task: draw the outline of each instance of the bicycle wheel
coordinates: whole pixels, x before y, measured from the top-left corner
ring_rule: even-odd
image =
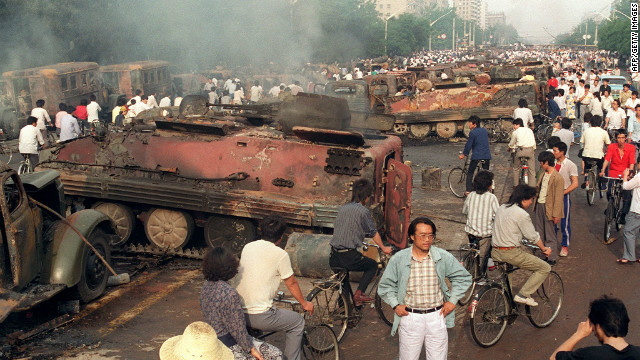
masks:
[[[519,185],[528,185],[528,175],[527,170],[521,167],[519,181]]]
[[[56,143],[56,139],[55,134],[50,131],[48,131],[47,134],[47,140],[49,144],[49,146],[55,145]]]
[[[610,199],[608,203],[607,208],[605,212],[604,233],[604,242],[608,242],[609,239],[611,235],[611,231],[614,213],[615,212],[615,208],[613,199]]]
[[[390,306],[381,299],[379,295],[375,294],[375,308],[377,312],[379,317],[383,322],[389,326],[392,326],[394,318],[395,312]]]
[[[545,134],[546,136],[546,130],[548,127],[548,125],[541,125],[537,130],[535,134],[536,141],[537,145],[543,145],[547,139],[546,140]]]
[[[587,201],[588,205],[593,205],[595,197],[596,190],[598,186],[596,176],[592,171],[589,171],[587,175],[587,181],[589,185],[588,184],[587,191]]]
[[[473,295],[477,282],[479,270],[479,266],[478,262],[479,260],[479,256],[476,256],[476,253],[472,251],[468,251],[463,258],[461,262],[465,269],[471,274],[472,278],[472,284],[464,295],[460,298],[458,302],[460,305],[464,305],[468,303],[471,299]]]
[[[538,306],[532,307],[527,305],[525,308],[530,321],[535,327],[541,328],[546,327],[551,324],[557,316],[562,305],[564,292],[563,283],[560,277],[555,271],[551,271],[548,276],[538,289],[531,297],[538,303]]]
[[[470,324],[472,336],[475,342],[482,347],[489,347],[497,343],[505,331],[511,309],[506,295],[501,287],[495,285],[484,287],[478,294],[473,307],[470,317]]]
[[[313,314],[309,316],[307,322],[311,325],[325,324],[334,330],[337,340],[341,341],[347,329],[350,312],[350,303],[345,292],[341,290],[336,286],[325,289],[319,288],[314,288],[307,296],[306,300],[312,302],[314,306]]]
[[[318,325],[306,327],[305,329],[303,341],[303,354],[306,359],[321,360],[339,360],[339,344],[334,332],[327,324],[319,324]]]
[[[451,170],[448,176],[448,181],[449,187],[451,191],[455,196],[459,198],[463,198],[466,190],[466,174],[462,168],[456,167]]]
[[[3,155],[7,157],[6,163],[9,164],[12,158],[12,150],[10,146],[3,144],[1,145],[0,146],[0,155]]]

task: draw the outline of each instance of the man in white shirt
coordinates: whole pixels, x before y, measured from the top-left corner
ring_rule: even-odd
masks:
[[[578,172],[576,164],[569,160],[566,156],[568,149],[564,142],[560,142],[553,146],[553,153],[556,160],[555,168],[562,177],[564,182],[564,191],[563,195],[564,211],[564,218],[561,219],[560,226],[560,230],[562,234],[562,247],[559,256],[565,257],[568,256],[568,247],[570,243],[571,235],[571,227],[570,223],[571,215],[571,199],[570,195],[578,186]]]
[[[89,96],[90,102],[87,106],[87,113],[88,117],[87,119],[91,126],[95,127],[95,126],[99,121],[99,113],[102,109],[96,101],[96,97],[93,93]]]
[[[513,120],[514,133],[512,133],[511,140],[509,144],[510,151],[514,152],[513,165],[514,185],[519,184],[520,173],[521,169],[520,158],[526,158],[528,169],[528,182],[529,186],[535,186],[536,182],[535,173],[535,152],[536,144],[535,137],[532,130],[529,128],[524,126],[522,119],[518,118]]]
[[[135,103],[131,105],[130,109],[133,109],[137,117],[141,112],[149,109],[148,104],[147,106],[148,99],[147,95],[142,95],[140,101]]]
[[[169,96],[167,95],[161,99],[159,105],[159,107],[167,107],[171,106],[171,100]]]
[[[630,98],[628,99],[624,105],[624,107],[626,110],[627,119],[632,117],[635,116],[635,109],[637,105],[640,105],[640,100],[638,97],[638,91],[633,91]]]
[[[557,103],[561,113],[561,117],[565,118],[566,114],[566,103],[565,92],[563,88],[559,88],[558,90],[558,94],[554,97],[554,101]]]
[[[247,315],[247,325],[253,328],[266,331],[286,331],[286,336],[284,354],[286,359],[293,360],[301,360],[300,352],[305,322],[303,317],[297,312],[273,306],[273,299],[282,279],[293,296],[301,305],[306,312],[313,313],[313,304],[305,299],[294,275],[288,253],[276,245],[281,239],[286,229],[286,224],[282,218],[276,215],[269,215],[260,221],[259,230],[263,240],[257,240],[245,245],[242,251],[238,273],[235,278],[235,286],[240,296],[243,309]]]
[[[602,168],[604,159],[604,146],[611,143],[610,138],[606,130],[601,128],[602,120],[600,117],[594,116],[591,121],[591,126],[583,132],[580,142],[584,144],[582,158],[584,163],[582,173],[583,176],[589,169],[588,164],[593,161],[596,165],[599,173]],[[589,184],[589,186],[596,186],[593,184]],[[583,186],[587,187],[584,183]]]
[[[616,260],[620,263],[632,263],[637,261],[636,252],[635,250],[637,237],[640,230],[640,173],[638,173],[631,179],[629,179],[630,170],[628,168],[623,171],[623,181],[622,188],[625,190],[633,190],[630,210],[627,214],[623,233],[624,239],[623,253],[622,258]]]
[[[155,92],[153,93],[148,95],[148,97],[147,106],[150,108],[155,108],[159,107],[155,97]]]
[[[258,80],[255,80],[253,85],[250,90],[250,99],[251,103],[256,103],[262,98],[263,94],[263,89],[260,85]]]
[[[299,81],[295,81],[293,85],[290,85],[291,93],[292,95],[296,95],[297,93],[302,92],[304,91],[302,87],[301,88],[300,83]]]
[[[558,88],[559,89],[563,89],[565,95],[568,94],[569,90],[569,86],[567,83],[565,78],[564,77],[560,79],[560,83],[561,82]]]
[[[571,145],[574,140],[574,132],[570,130],[572,124],[572,120],[564,117],[561,121],[561,129],[555,133],[555,136],[558,136],[562,142],[566,144],[567,148],[566,154],[568,154]]]
[[[38,121],[36,117],[30,115],[27,120],[27,125],[22,128],[19,135],[19,153],[25,158],[30,160],[32,168],[36,166],[39,162],[38,143],[43,147],[45,143],[41,131],[36,126]]]
[[[50,117],[47,111],[43,108],[45,104],[45,100],[40,99],[36,101],[36,108],[32,109],[31,115],[37,119],[37,123],[36,127],[41,133],[43,139],[47,139],[47,134],[48,132],[47,127],[52,125]]]
[[[132,103],[132,101],[130,100],[134,100],[139,103],[141,100],[142,90],[138,89],[136,90],[135,91],[135,95],[132,99],[131,98],[127,104],[127,105],[131,105]]]
[[[283,84],[279,85],[276,85],[272,87],[269,91],[269,95],[272,97],[277,98],[280,93],[281,90],[281,86],[285,85]]]
[[[586,110],[583,105],[582,102],[585,97],[586,94],[584,80],[580,79],[577,84],[575,93],[577,98],[576,105],[576,119],[579,119],[582,124],[583,121],[583,115]]]
[[[60,142],[65,141],[76,138],[80,135],[80,129],[77,120],[74,116],[68,114],[61,119],[61,127]]]

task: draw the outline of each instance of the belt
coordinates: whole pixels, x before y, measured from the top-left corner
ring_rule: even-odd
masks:
[[[419,314],[426,314],[434,312],[439,310],[443,308],[443,305],[441,305],[434,308],[428,309],[412,309],[408,307],[407,307],[404,309],[408,312]]]
[[[354,250],[355,249],[340,249],[332,247],[331,250],[332,252],[343,253]]]
[[[509,250],[517,248],[516,246],[507,247],[503,247],[493,246],[493,249],[504,250]]]

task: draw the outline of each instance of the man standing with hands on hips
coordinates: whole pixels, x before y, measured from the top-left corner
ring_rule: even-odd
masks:
[[[399,360],[418,360],[423,346],[426,351],[426,358],[430,360],[443,360],[447,358],[448,348],[448,336],[447,329],[454,326],[455,315],[453,311],[458,300],[471,285],[472,277],[452,254],[431,245],[436,238],[436,225],[427,217],[420,217],[413,220],[408,229],[409,238],[413,242],[412,246],[397,253],[390,259],[378,286],[378,295],[395,310],[395,315],[391,334],[399,333]],[[444,280],[448,279],[451,283],[451,291]]]

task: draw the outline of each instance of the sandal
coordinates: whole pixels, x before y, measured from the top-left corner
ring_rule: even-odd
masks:
[[[629,261],[629,260],[622,258],[620,258],[616,260],[617,263],[622,265],[631,264],[633,263],[633,261]]]
[[[616,241],[616,238],[612,237],[611,237],[606,241],[601,242],[606,245],[609,245]]]

